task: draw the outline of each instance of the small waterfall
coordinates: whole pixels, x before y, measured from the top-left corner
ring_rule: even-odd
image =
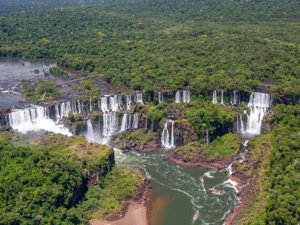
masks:
[[[218,103],[217,98],[217,92],[215,89],[213,92],[213,97],[212,102],[213,104],[217,104]]]
[[[86,135],[85,135],[87,140],[92,143],[93,142],[97,141],[95,139],[94,131],[91,120],[89,120],[91,119],[87,120],[87,130]]]
[[[224,90],[221,90],[221,105],[224,105]]]
[[[54,106],[55,110],[55,117],[57,121],[62,120],[60,119],[67,118],[70,112],[71,113],[74,115],[75,115],[82,112],[81,105],[81,103],[79,99],[76,103],[76,101],[71,101],[63,102]],[[91,108],[89,109],[92,110]],[[91,107],[91,105],[89,106]]]
[[[206,143],[208,147],[209,144],[209,131],[207,127],[206,128],[205,130],[206,134]]]
[[[109,96],[103,96],[105,97],[101,97],[101,109],[103,113],[105,113],[109,112]]]
[[[128,117],[127,113],[124,113],[122,120],[120,132],[122,132],[126,131],[128,126],[127,121],[127,117]]]
[[[72,136],[71,132],[66,128],[62,125],[58,124],[49,117],[49,112],[47,107],[37,106],[32,106],[32,107],[24,109],[16,110],[8,114],[9,120],[9,126],[18,131],[22,133],[26,133],[30,131],[37,131],[44,130],[62,134],[69,136]],[[57,107],[55,107],[55,110],[57,110]],[[65,107],[63,107],[64,111]]]
[[[118,131],[118,118],[116,114],[116,112],[107,112],[103,114],[103,126],[102,135],[103,139],[102,143],[104,144],[108,144],[112,135]]]
[[[231,98],[231,104],[234,105],[238,105],[239,104],[238,99],[237,93],[238,94],[237,90],[234,90],[233,92],[233,96]]]
[[[110,96],[110,107],[111,111],[115,112],[119,111],[119,105],[118,96],[116,95],[114,96]]]
[[[119,95],[121,96],[117,96],[117,103],[120,111],[121,110],[123,109],[123,96]]]
[[[164,128],[162,132],[161,139],[162,146],[166,149],[170,149],[175,148],[174,139],[174,121],[172,120],[167,120],[165,124],[164,123]],[[171,123],[171,136],[168,128],[168,124]]]
[[[139,104],[144,105],[143,100],[143,94],[141,93],[137,93],[137,103],[141,103]]]
[[[250,109],[250,114],[247,114],[247,112],[245,112],[247,116],[247,120],[245,125],[244,121],[241,115],[238,116],[237,128],[237,132],[243,135],[255,136],[260,134],[261,132],[262,123],[263,119],[267,112],[267,111],[271,106],[271,95],[267,94],[268,93],[253,92],[250,97],[249,104],[248,102],[248,106]]]
[[[189,103],[190,101],[190,91],[188,90],[177,90],[175,96],[175,103],[181,103],[181,101],[184,103]]]
[[[82,112],[81,107],[81,103],[79,99],[77,102],[78,113],[81,113]]]
[[[132,98],[131,94],[127,95],[126,96],[126,108],[128,112],[131,108],[132,104]]]
[[[89,103],[89,110],[91,113],[93,109],[92,104],[92,98],[90,96]]]
[[[138,129],[138,113],[135,113],[133,119],[134,117],[133,122],[132,128],[134,129]]]
[[[159,92],[158,93],[158,102],[161,103],[164,101],[163,93]]]
[[[175,103],[180,103],[180,90],[177,90],[175,97]]]
[[[118,118],[116,112],[120,111],[119,110],[118,97],[116,96],[111,96],[105,95],[107,96],[101,97],[101,109],[103,113],[103,118],[102,137],[103,139],[101,143],[106,144],[108,144],[111,136],[115,133],[118,132]]]
[[[120,132],[123,132],[130,129],[137,129],[138,127],[138,115],[136,112],[133,116],[133,121],[132,119],[132,115],[130,114],[124,113],[121,124],[121,127]]]
[[[184,90],[182,91],[183,101],[185,103],[189,103],[190,101],[190,91],[188,90]]]

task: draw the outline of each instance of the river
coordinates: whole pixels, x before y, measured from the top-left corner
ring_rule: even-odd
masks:
[[[207,224],[223,224],[226,217],[237,202],[234,190],[224,183],[228,178],[228,174],[202,168],[187,168],[173,164],[165,160],[165,150],[159,150],[153,153],[137,153],[135,152],[123,153],[119,150],[115,149],[116,163],[121,166],[138,167],[144,169],[151,180],[151,184],[153,188],[153,192],[151,200],[152,206],[150,217],[150,225],[191,225],[194,212],[200,210],[200,220],[195,222],[194,225]],[[215,195],[211,193],[210,189],[214,187],[223,192],[223,195]],[[210,178],[206,175],[212,176]]]
[[[29,80],[44,79],[52,79],[51,76],[45,77],[45,73],[49,72],[49,68],[55,65],[52,61],[46,60],[26,60],[6,58],[0,58],[0,109],[6,109],[14,107],[19,107],[23,104],[20,103],[23,99],[20,93],[21,87],[21,83],[23,79]]]

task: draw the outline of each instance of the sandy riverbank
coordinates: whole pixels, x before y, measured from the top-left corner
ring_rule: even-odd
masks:
[[[137,198],[133,200],[128,200],[128,201],[125,208],[124,208],[123,212],[108,220],[104,220],[94,219],[90,220],[90,225],[149,225],[148,215],[150,202],[149,201],[152,189],[149,181],[148,179],[140,189],[139,189],[137,194]]]
[[[126,215],[122,218],[114,221],[110,221],[104,220],[106,221],[95,220],[91,220],[90,223],[92,225],[148,225],[147,216],[147,207],[145,204],[136,202],[134,201],[130,201],[129,200],[128,205],[129,203]]]

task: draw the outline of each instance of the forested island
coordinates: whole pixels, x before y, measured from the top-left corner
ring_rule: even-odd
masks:
[[[57,1],[1,0],[0,8],[0,224],[11,225],[35,224],[146,225],[222,224],[261,225],[298,225],[300,221],[299,160],[300,138],[300,69],[299,64],[300,8],[298,0],[239,1],[217,0],[124,0],[87,1],[71,0]]]

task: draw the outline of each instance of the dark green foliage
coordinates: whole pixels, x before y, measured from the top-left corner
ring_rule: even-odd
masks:
[[[300,183],[299,176],[300,166],[299,162],[300,158],[300,109],[299,105],[293,106],[278,105],[275,109],[276,113],[273,117],[272,122],[274,126],[272,133],[272,143],[273,147],[268,168],[267,169],[267,184],[268,188],[266,210],[266,224],[276,224],[295,225],[299,222],[300,216],[300,204],[299,200],[300,192],[299,187]]]
[[[80,93],[80,97],[85,100],[89,100],[92,97],[96,97],[100,94],[99,89],[100,88],[96,85],[94,80],[84,80],[79,83],[81,84],[74,84],[73,83],[72,88]]]
[[[58,91],[55,83],[51,81],[41,80],[40,79],[37,83],[37,85],[35,85],[29,81],[23,80],[22,83],[23,87],[23,91],[26,99],[33,102],[40,100],[43,96],[46,98],[50,97],[54,97],[58,95]]]
[[[50,74],[53,75],[61,77],[66,78],[68,77],[68,73],[60,68],[55,66],[53,68],[52,66],[49,70]]]
[[[280,95],[274,96],[286,101],[296,101],[291,96],[297,95],[295,88],[289,88],[289,84],[295,85],[293,80],[299,80],[299,41],[298,2],[294,0],[247,1],[207,0],[168,0],[144,1],[118,1],[99,3],[91,7],[75,7],[60,9],[54,9],[43,12],[20,13],[16,15],[0,17],[0,56],[47,58],[56,58],[62,65],[76,69],[104,74],[107,80],[114,85],[126,85],[135,89],[154,90],[173,90],[186,85],[192,85],[192,94],[199,95],[218,88],[242,90],[247,93],[262,84],[268,88],[269,84],[273,83],[272,92],[280,91]]]
[[[201,161],[205,161],[224,158],[225,157],[231,157],[237,154],[239,150],[242,143],[241,138],[237,134],[229,133],[220,137],[215,140],[208,146],[206,144],[198,142],[191,142],[183,146],[176,148],[174,154],[176,158],[181,158],[182,160],[194,162]]]
[[[143,182],[145,177],[140,171],[115,167],[112,173],[108,167],[112,167],[111,154],[112,156],[112,148],[95,144],[91,146],[83,137],[77,137],[67,138],[61,135],[49,135],[42,137],[43,146],[32,143],[28,143],[23,137],[10,133],[0,133],[0,225],[6,225],[57,224],[67,225],[76,224],[88,224],[88,220],[99,216],[104,217],[121,211],[125,204],[125,200],[134,196],[137,190]],[[100,177],[101,183],[87,191],[87,179],[86,174],[92,175],[97,173]],[[82,167],[84,161],[86,167]]]
[[[70,224],[70,219],[68,216],[69,201],[73,195],[74,190],[82,181],[82,176],[80,168],[70,160],[63,158],[51,153],[51,149],[25,145],[17,143],[7,136],[2,136],[0,142],[0,224],[32,224],[32,221],[42,224]]]
[[[167,113],[165,109],[166,107],[167,106],[163,103],[157,105],[149,103],[141,110],[142,113],[145,112],[147,117],[150,121],[159,121],[165,117]]]
[[[90,189],[86,195],[84,201],[80,203],[77,209],[77,213],[83,217],[90,218],[86,215],[93,215],[93,218],[101,218],[111,216],[119,212],[123,209],[124,205],[124,200],[129,199],[134,197],[137,190],[143,182],[145,178],[144,178],[143,174],[136,170],[132,170],[127,168],[119,168],[115,167],[109,174],[100,184],[100,186],[96,186]]]
[[[212,104],[211,102],[201,101],[192,101],[189,107],[185,108],[185,116],[194,127],[199,135],[204,137],[207,128],[210,134],[219,135],[223,133],[227,133],[232,126],[232,122],[236,119],[237,112],[235,108],[228,106],[224,106],[217,104]]]

